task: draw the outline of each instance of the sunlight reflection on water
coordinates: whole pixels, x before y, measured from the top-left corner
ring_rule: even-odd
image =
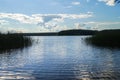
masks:
[[[52,37],[33,37],[36,41],[31,47],[25,48],[22,50],[17,50],[12,52],[8,52],[1,54],[0,55],[0,79],[17,79],[40,80],[86,80],[100,80],[100,79],[104,80],[108,80],[112,79],[115,80],[119,80],[120,76],[120,63],[119,65],[120,59],[120,50],[114,49],[99,48],[85,44],[84,39],[86,37],[82,36],[83,37],[77,36],[70,36],[58,37],[54,36]]]

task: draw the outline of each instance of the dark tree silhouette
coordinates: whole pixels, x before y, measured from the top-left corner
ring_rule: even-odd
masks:
[[[115,3],[120,3],[120,0],[115,0]]]

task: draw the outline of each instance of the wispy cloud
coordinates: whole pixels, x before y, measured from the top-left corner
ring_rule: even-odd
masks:
[[[67,27],[67,24],[61,26],[58,24],[64,23],[66,19],[72,20],[79,19],[84,19],[88,18],[93,17],[93,13],[88,12],[84,14],[33,14],[30,16],[24,14],[20,14],[14,13],[15,14],[11,13],[0,13],[0,24],[1,26],[6,23],[9,25],[11,25],[15,27],[16,26],[19,25],[19,28],[16,27],[15,29],[13,29],[13,28],[9,26],[10,27],[6,29],[9,30],[7,29],[11,30],[12,30],[12,29],[18,31],[23,31],[21,30],[26,31],[27,31],[25,27],[25,29],[23,28],[27,25],[32,26],[30,25],[34,26],[33,29],[36,25],[37,28],[33,30],[36,31],[57,31],[65,29],[69,29],[69,27]],[[24,25],[24,27],[21,27],[20,29],[20,25]],[[5,26],[3,29],[5,30]],[[17,24],[18,23],[20,24]],[[32,32],[32,29],[31,30]]]
[[[80,5],[80,2],[73,2],[70,4],[75,5]]]
[[[119,29],[118,25],[120,25],[120,22],[96,22],[92,21],[90,22],[85,22],[84,24],[88,26],[91,26],[91,29],[99,30],[106,29]]]
[[[86,2],[90,2],[90,0],[86,0]]]
[[[22,14],[18,14],[6,13],[0,13],[0,19],[5,19],[6,18],[15,20],[21,22],[21,23],[32,24],[45,23],[51,21],[63,21],[65,19],[79,19],[92,17],[94,16],[90,13],[82,14],[34,14],[30,16]]]
[[[5,19],[6,18],[16,20],[22,23],[31,24],[31,23],[35,24],[39,22],[43,22],[41,17],[37,18],[39,17],[31,17],[23,14],[19,14],[5,13],[0,13],[0,19]]]
[[[67,6],[64,8],[72,8],[74,6]]]
[[[9,23],[8,21],[4,20],[0,20],[0,25],[3,25]]]
[[[93,24],[106,25],[111,25],[116,24],[120,24],[120,22],[96,22],[92,21],[94,22],[88,22],[85,24]]]
[[[115,0],[97,0],[101,2],[105,2],[106,4],[106,5],[110,6],[114,6],[115,4]]]
[[[88,29],[84,26],[87,24],[81,23],[74,23],[75,28],[78,29]]]

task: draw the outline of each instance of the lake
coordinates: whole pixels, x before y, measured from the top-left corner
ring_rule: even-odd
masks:
[[[37,80],[119,80],[120,76],[120,49],[113,49],[101,48],[86,44],[84,40],[86,38],[83,36],[42,36],[38,37],[33,37],[35,40],[34,44],[32,46],[19,50],[15,50],[8,52],[1,52],[0,57],[0,79],[17,79],[22,80],[20,79]]]

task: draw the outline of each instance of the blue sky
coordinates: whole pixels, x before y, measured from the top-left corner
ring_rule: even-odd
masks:
[[[114,0],[0,0],[0,30],[3,32],[9,31],[22,32],[44,32],[57,31],[69,29],[95,29],[99,30],[108,29],[120,29],[120,12],[119,7],[120,9],[120,4],[118,4],[114,3]]]

